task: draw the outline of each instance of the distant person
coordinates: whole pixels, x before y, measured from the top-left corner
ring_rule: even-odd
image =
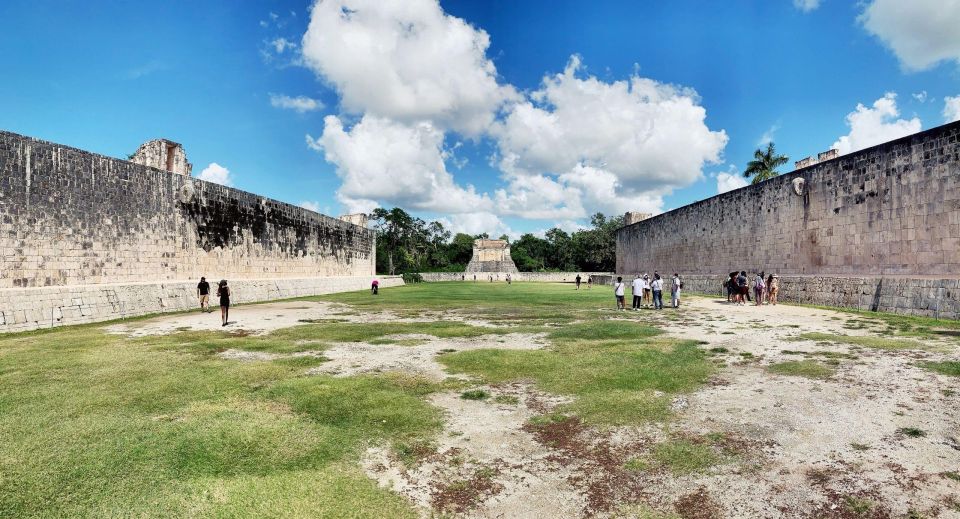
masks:
[[[745,305],[745,299],[749,294],[749,289],[748,282],[745,271],[741,271],[736,278],[737,294],[737,302],[741,305]]]
[[[736,279],[739,273],[735,272],[732,272],[728,274],[728,278],[725,283],[727,291],[727,301],[737,303],[739,291]]]
[[[199,300],[200,307],[202,311],[210,312],[209,303],[209,293],[210,287],[209,283],[205,279],[205,277],[201,277],[199,282],[197,286],[197,292]]]
[[[643,278],[638,273],[632,283],[632,291],[633,297],[632,306],[633,310],[638,310],[641,308],[643,293]]]
[[[766,287],[764,279],[764,272],[758,272],[755,277],[754,284],[755,306],[761,306],[763,303]]]
[[[680,303],[680,295],[682,287],[682,281],[678,273],[675,273],[672,280],[671,287],[671,296],[672,304],[673,308],[678,308]]]
[[[492,283],[493,283],[494,279],[493,275],[491,273],[489,276],[489,282]]]
[[[512,278],[510,274],[506,274],[506,281],[508,284],[508,285],[512,284]]]
[[[624,299],[625,295],[625,286],[622,281],[622,277],[617,277],[617,281],[614,286],[617,305],[617,310],[625,310],[625,303]]]
[[[475,282],[477,281],[477,277],[475,273],[473,276],[473,281]]]
[[[579,290],[581,286],[581,276],[578,274],[575,278],[576,290]]]
[[[777,300],[779,288],[779,276],[776,274],[771,274],[771,280],[768,284],[768,292],[769,290],[768,302],[773,305],[777,305]]]
[[[652,306],[652,300],[651,281],[649,275],[646,273],[644,273],[643,278],[643,296],[644,306]]]
[[[461,277],[461,281],[465,281],[465,274],[462,274]]]
[[[374,295],[378,295],[379,283],[378,279],[374,279],[371,284],[371,294]]]
[[[655,309],[659,310],[663,309],[662,293],[663,285],[663,281],[658,273],[655,272],[653,281],[651,283],[651,287],[653,295],[653,304]]]
[[[593,280],[593,278],[591,274],[587,279],[587,285],[588,289],[592,288]]]
[[[218,295],[221,310],[222,326],[226,326],[228,323],[228,317],[230,302],[231,291],[226,280],[224,279],[219,282],[217,292],[217,297]]]

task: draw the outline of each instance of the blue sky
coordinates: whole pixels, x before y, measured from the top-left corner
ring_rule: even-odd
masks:
[[[316,5],[305,1],[99,2],[6,0],[0,4],[0,44],[5,52],[0,93],[0,128],[122,158],[144,141],[162,136],[183,143],[195,172],[236,187],[332,214],[394,204],[469,233],[536,232],[558,225],[571,229],[588,222],[590,212],[667,211],[741,184],[737,176],[760,143],[770,137],[792,161],[835,146],[847,152],[960,118],[960,1],[899,1],[779,0],[721,2],[547,1],[412,1],[326,0]]]

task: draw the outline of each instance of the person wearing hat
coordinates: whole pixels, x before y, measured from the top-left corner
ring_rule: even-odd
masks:
[[[226,326],[228,323],[228,315],[230,303],[230,298],[231,292],[226,279],[219,281],[217,293],[220,303],[222,322],[222,326]]]

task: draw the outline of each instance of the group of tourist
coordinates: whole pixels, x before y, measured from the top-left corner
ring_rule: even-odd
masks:
[[[226,279],[222,279],[218,284],[216,295],[219,299],[221,314],[222,326],[228,325],[228,315],[230,303],[231,290]],[[209,302],[210,288],[210,284],[206,281],[205,277],[201,277],[197,287],[197,295],[199,299],[201,311],[212,312]]]
[[[637,274],[631,284],[631,291],[633,296],[632,309],[638,311],[642,308],[651,306],[655,309],[663,310],[663,300],[664,280],[656,270],[652,278],[646,272],[642,275]],[[671,294],[671,306],[677,309],[680,305],[680,295],[684,285],[682,280],[678,273],[674,274],[669,286]],[[625,297],[626,287],[622,277],[618,276],[614,288],[618,310],[625,310]]]
[[[752,285],[754,297],[752,302],[757,306],[762,305],[765,301],[769,304],[776,305],[779,291],[779,275],[771,274],[765,278],[765,273],[761,271],[755,273],[752,282],[748,279],[746,271],[734,272],[730,273],[724,284],[727,294],[727,302],[740,305],[744,305],[751,301],[750,294]]]

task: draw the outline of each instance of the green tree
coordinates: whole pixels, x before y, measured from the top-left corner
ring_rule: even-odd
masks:
[[[784,155],[777,155],[774,142],[769,142],[765,151],[758,148],[754,154],[754,159],[749,162],[746,169],[743,174],[746,178],[752,178],[752,183],[756,184],[779,175],[777,168],[788,162],[788,157]]]

